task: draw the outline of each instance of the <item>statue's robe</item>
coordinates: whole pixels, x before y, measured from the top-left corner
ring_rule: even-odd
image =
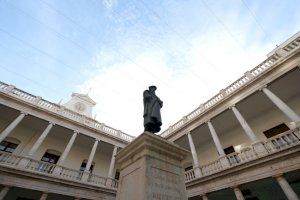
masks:
[[[144,106],[144,112],[143,116],[144,118],[144,122],[145,130],[150,128],[150,132],[158,132],[160,131],[160,127],[162,124],[160,110],[162,106],[162,101],[154,94],[150,92],[148,91],[150,90],[145,90],[143,94]]]

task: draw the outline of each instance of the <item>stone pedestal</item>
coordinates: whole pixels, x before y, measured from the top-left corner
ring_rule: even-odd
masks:
[[[120,178],[116,200],[187,200],[184,178],[184,171],[182,167],[181,162],[190,152],[172,143],[167,141],[161,137],[147,132],[145,132],[137,138],[126,147],[119,152],[116,156],[117,163],[120,167]]]

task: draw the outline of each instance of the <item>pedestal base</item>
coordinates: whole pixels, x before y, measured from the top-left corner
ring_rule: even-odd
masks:
[[[145,132],[137,138],[125,148],[118,153],[116,157],[117,161],[120,166],[120,178],[117,196],[116,200],[168,200],[166,199],[175,200],[187,200],[184,178],[184,171],[181,165],[181,161],[190,153],[184,149],[152,133]]]

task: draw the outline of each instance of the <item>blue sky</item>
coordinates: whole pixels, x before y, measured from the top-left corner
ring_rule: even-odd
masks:
[[[132,135],[139,135],[142,131],[142,91],[152,84],[158,85],[158,94],[165,103],[162,110],[163,130],[184,116],[241,76],[246,71],[254,67],[265,59],[266,54],[300,29],[300,2],[296,0],[274,0],[270,1],[248,0],[170,0],[160,1],[138,0],[8,0],[0,0],[0,80],[54,102],[67,102],[72,92],[88,93],[98,103],[94,112],[98,120]]]

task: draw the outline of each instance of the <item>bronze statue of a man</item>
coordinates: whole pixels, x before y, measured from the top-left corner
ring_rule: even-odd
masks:
[[[156,96],[155,91],[157,89],[156,86],[151,86],[150,85],[149,90],[145,90],[143,94],[144,112],[143,116],[144,118],[144,130],[152,133],[156,133],[160,131],[162,123],[160,111],[163,105],[163,102]]]

